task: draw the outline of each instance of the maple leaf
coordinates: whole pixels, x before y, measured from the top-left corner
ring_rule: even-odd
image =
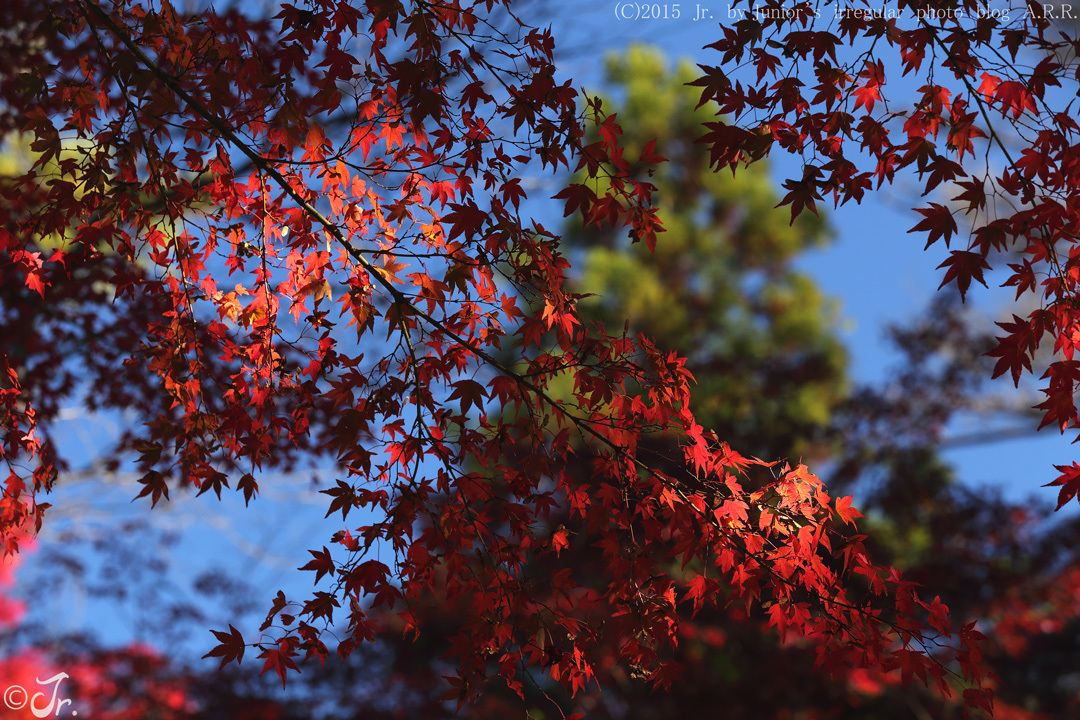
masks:
[[[219,668],[223,668],[226,664],[235,660],[239,664],[242,660],[245,649],[245,644],[242,636],[238,630],[230,624],[228,633],[210,630],[220,643],[209,651],[203,658],[220,657],[221,661]]]
[[[258,485],[254,478],[251,474],[244,474],[241,479],[237,484],[237,491],[243,491],[245,502],[246,507],[254,495],[258,495]]]
[[[1024,82],[1020,81],[1004,81],[997,85],[994,91],[994,98],[1001,101],[1001,111],[1003,117],[1011,112],[1014,119],[1018,119],[1025,111],[1037,112],[1034,98],[1028,90]]]
[[[696,615],[706,601],[713,602],[716,595],[719,591],[719,586],[718,582],[703,575],[696,575],[690,582],[687,594],[686,599],[691,601],[693,605],[693,614]]]
[[[787,635],[791,624],[787,613],[783,605],[779,603],[774,603],[768,608],[767,612],[769,619],[768,625],[776,627],[779,634],[781,642],[786,642]]]
[[[1061,473],[1057,478],[1043,487],[1055,487],[1060,486],[1056,510],[1059,510],[1075,498],[1080,490],[1080,463],[1074,462],[1070,465],[1055,465],[1054,467]]]
[[[1048,387],[1041,391],[1048,396],[1046,400],[1034,407],[1045,411],[1043,419],[1039,426],[1039,430],[1049,425],[1057,425],[1062,432],[1078,421],[1078,414],[1073,392],[1080,379],[1080,362],[1073,360],[1064,360],[1051,363],[1042,377],[1050,380]]]
[[[864,517],[863,514],[851,506],[853,496],[847,496],[845,497],[837,498],[835,502],[835,512],[845,524],[849,524],[854,525],[857,518]]]
[[[937,269],[948,268],[939,288],[955,280],[962,299],[963,299],[973,279],[986,286],[983,276],[983,269],[991,269],[983,255],[976,252],[953,250],[948,258],[939,265]]]
[[[813,182],[808,180],[800,181],[787,180],[783,187],[789,191],[775,207],[781,207],[785,205],[791,205],[791,213],[789,225],[793,225],[795,220],[805,207],[816,215],[817,211],[815,201],[822,199]]]
[[[295,637],[287,637],[281,640],[277,649],[268,648],[263,650],[258,657],[266,659],[260,675],[273,668],[281,680],[284,689],[286,682],[286,674],[289,669],[301,672],[292,657],[295,653],[294,645],[297,641]]]
[[[586,185],[577,183],[571,183],[558,193],[553,196],[553,199],[565,199],[566,201],[564,208],[564,217],[571,215],[574,211],[580,208],[583,215],[587,217],[591,210],[597,199],[595,192]]]
[[[221,499],[221,491],[222,487],[228,488],[229,486],[227,477],[224,473],[214,472],[210,478],[201,481],[199,491],[195,496],[200,496],[209,490],[213,489],[218,499]]]
[[[567,531],[563,528],[556,531],[552,536],[551,541],[556,557],[564,550],[569,547],[569,541]]]
[[[346,519],[347,515],[356,505],[356,491],[352,486],[342,480],[337,479],[337,487],[319,491],[320,493],[328,495],[333,498],[325,517],[328,517],[336,511],[341,509],[342,515],[342,520]]]
[[[926,231],[929,235],[924,249],[928,249],[938,238],[943,238],[947,248],[951,238],[958,230],[953,213],[948,207],[937,203],[930,203],[928,208],[915,208],[915,211],[923,215],[924,219],[908,231],[908,233]]]
[[[37,293],[40,297],[44,298],[44,289],[46,285],[42,278],[42,273],[34,271],[26,273],[25,282],[26,286]]]
[[[1002,79],[987,72],[983,72],[980,79],[980,84],[977,91],[988,101],[993,101],[997,89]]]
[[[861,107],[865,106],[867,113],[872,112],[876,101],[881,100],[881,92],[880,87],[885,83],[884,72],[884,64],[879,60],[875,62],[867,60],[863,71],[859,76],[865,82],[853,90],[856,101],[854,108],[856,112]]]
[[[314,571],[316,575],[314,582],[316,585],[322,577],[328,574],[332,576],[336,573],[336,567],[328,549],[324,546],[322,551],[309,550],[308,552],[313,556],[313,559],[299,569],[303,571]]]
[[[447,240],[453,240],[460,235],[468,239],[474,236],[484,224],[487,218],[484,212],[472,201],[465,203],[450,203],[451,212],[443,215],[441,223],[450,225],[450,229],[446,234]]]
[[[1031,372],[1032,368],[1031,361],[1032,355],[1039,345],[1040,337],[1035,331],[1033,324],[1013,314],[1013,322],[996,322],[997,325],[1009,333],[1005,336],[996,338],[998,346],[986,353],[987,356],[999,358],[994,368],[992,377],[995,378],[1009,371],[1016,387],[1024,369]]]
[[[667,161],[667,158],[655,152],[656,139],[654,138],[647,142],[642,151],[640,157],[641,162],[652,164],[659,164]]]
[[[375,560],[369,560],[362,563],[350,571],[348,578],[349,586],[363,591],[367,591],[377,588],[384,588],[387,578],[390,574],[390,570],[385,564]]]
[[[453,391],[447,399],[452,400],[458,399],[460,403],[461,415],[467,415],[470,407],[475,406],[478,410],[482,411],[484,401],[489,399],[484,386],[477,382],[469,379],[466,379],[452,383]]]
[[[980,210],[986,206],[986,198],[985,185],[984,181],[975,177],[965,181],[960,181],[956,184],[965,190],[953,198],[953,201],[967,203],[966,213],[971,213]]]
[[[135,499],[151,495],[152,507],[156,507],[157,502],[163,497],[169,501],[168,485],[166,479],[161,473],[154,471],[150,471],[141,477],[138,482],[144,486]]]

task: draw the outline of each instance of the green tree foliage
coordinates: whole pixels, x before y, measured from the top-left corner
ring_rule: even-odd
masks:
[[[694,141],[715,109],[698,106],[700,93],[688,85],[696,70],[686,61],[671,71],[659,51],[637,44],[622,55],[607,58],[602,110],[617,115],[629,156],[637,156],[654,137],[656,151],[668,159],[646,178],[656,186],[656,202],[666,231],[653,253],[641,243],[631,244],[624,229],[570,224],[563,237],[582,254],[578,290],[591,294],[581,305],[611,327],[628,326],[656,339],[659,346],[684,354],[697,381],[692,394],[698,417],[734,447],[768,458],[809,455],[845,394],[845,350],[836,335],[836,306],[794,262],[802,252],[825,245],[830,237],[825,220],[805,213],[792,224],[786,211],[774,209],[779,200],[765,164],[760,163],[736,173],[710,171],[707,147]]]

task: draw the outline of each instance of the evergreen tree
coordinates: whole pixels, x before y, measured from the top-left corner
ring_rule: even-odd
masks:
[[[563,237],[581,254],[579,291],[592,294],[581,304],[615,329],[628,320],[630,329],[654,337],[661,348],[679,350],[697,380],[692,397],[699,419],[733,446],[763,458],[798,457],[812,452],[845,392],[846,354],[836,334],[836,306],[794,262],[801,253],[829,242],[827,222],[805,213],[792,224],[786,211],[774,209],[779,201],[766,165],[760,162],[735,174],[710,171],[707,146],[694,142],[703,132],[701,124],[716,114],[709,104],[698,108],[700,92],[686,84],[695,78],[693,66],[684,61],[672,72],[658,51],[639,44],[607,60],[602,110],[617,115],[629,156],[635,157],[655,137],[655,151],[668,159],[648,175],[639,173],[654,185],[659,215],[666,229],[654,253],[641,243],[632,244],[625,229],[569,224]]]

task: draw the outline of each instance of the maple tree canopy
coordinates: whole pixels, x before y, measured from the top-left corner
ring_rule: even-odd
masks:
[[[138,417],[109,462],[139,469],[142,496],[154,506],[178,486],[257,497],[260,470],[331,456],[342,472],[326,493],[332,529],[306,566],[320,589],[301,601],[278,594],[257,639],[222,630],[210,656],[239,661],[250,646],[283,681],[299,659],[328,655],[322,632],[344,618],[346,634],[332,649],[344,655],[378,631],[370,609],[392,605],[411,631],[410,601],[431,588],[449,600],[465,598],[476,612],[453,646],[458,697],[468,700],[492,667],[514,688],[520,667],[537,666],[572,690],[590,683],[600,647],[612,647],[637,676],[666,687],[677,674],[664,655],[677,639],[678,607],[741,606],[765,614],[778,631],[812,639],[824,666],[895,669],[990,709],[974,623],[954,628],[941,600],[924,598],[895,570],[874,566],[852,524],[860,516],[849,498],[832,499],[809,468],[746,457],[694,418],[686,360],[641,336],[583,321],[565,279],[568,263],[555,233],[524,216],[524,176],[570,170],[580,175],[555,196],[587,223],[618,226],[652,250],[661,232],[645,168],[664,162],[652,142],[627,155],[616,118],[555,74],[552,35],[518,21],[507,1],[285,3],[273,19],[246,16],[236,8],[183,13],[168,3],[11,0],[4,2],[0,126],[29,142],[31,169],[4,184],[0,237],[0,304],[16,329],[0,346],[1,453],[7,469],[0,520],[9,554],[23,529],[40,527],[47,505],[42,498],[64,466],[48,434],[64,398]],[[804,173],[784,184],[792,219],[829,197],[839,206],[905,174],[919,178],[927,199],[913,230],[949,247],[944,281],[966,292],[1004,252],[1015,254],[1005,284],[1037,299],[1038,309],[1001,326],[996,372],[1019,380],[1047,336],[1053,339],[1043,423],[1076,430],[1078,227],[1080,174],[1073,116],[1076,33],[1029,9],[1004,15],[974,1],[900,3],[897,14],[833,13],[823,4],[766,2],[717,29],[719,64],[693,83],[722,114],[704,130],[714,166],[725,171],[781,150],[802,155]],[[540,587],[525,569],[540,559],[558,569],[571,529],[545,522],[554,507],[566,508],[604,553],[604,576],[585,583],[565,566]],[[640,440],[661,433],[679,439],[682,458],[660,457]],[[889,78],[925,77],[911,102],[889,97]],[[1080,464],[1059,477],[1062,504],[1080,489]],[[590,462],[588,485],[571,470],[577,456]],[[379,518],[358,528],[348,521],[358,508]],[[607,619],[600,627],[581,621],[581,610]]]

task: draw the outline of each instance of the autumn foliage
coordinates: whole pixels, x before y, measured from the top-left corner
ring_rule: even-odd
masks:
[[[955,284],[962,295],[984,279],[993,259],[1013,253],[1001,285],[1015,287],[1017,299],[1033,293],[1041,306],[998,326],[1005,332],[989,355],[998,358],[993,376],[1008,374],[1015,382],[1031,370],[1036,351],[1049,339],[1055,358],[1046,366],[1042,424],[1066,431],[1078,427],[1074,400],[1077,268],[1075,203],[1077,126],[1072,111],[1077,98],[1066,89],[1077,80],[1075,29],[1056,21],[1053,7],[1030,5],[1009,10],[977,2],[953,4],[899,2],[896,14],[848,12],[827,29],[821,28],[810,4],[800,4],[778,20],[767,13],[747,14],[710,47],[722,54],[722,66],[708,68],[697,83],[730,119],[713,123],[706,137],[715,165],[731,167],[776,148],[803,156],[803,178],[788,180],[785,200],[794,215],[826,198],[838,205],[861,200],[867,192],[906,175],[918,180],[924,198],[945,191],[948,204],[926,200],[911,231],[926,234],[928,248],[940,240],[947,247],[942,285]],[[757,81],[745,84],[728,74],[729,63],[752,65]],[[1067,469],[1061,477],[1062,503],[1072,498],[1073,476]],[[911,74],[920,87],[889,92]],[[873,42],[874,52],[854,57],[862,41]],[[776,12],[780,3],[764,3]]]
[[[223,628],[209,654],[225,663],[253,657],[284,682],[301,661],[348,654],[381,631],[374,613],[390,607],[407,637],[420,630],[412,607],[431,590],[446,603],[467,602],[474,612],[452,641],[454,698],[468,702],[493,672],[520,693],[524,668],[535,668],[576,692],[613,663],[660,688],[679,676],[668,656],[680,640],[680,610],[732,609],[813,644],[817,664],[839,672],[867,668],[923,682],[988,710],[991,703],[974,622],[954,624],[942,602],[869,556],[850,498],[833,498],[805,464],[749,457],[697,420],[685,358],[642,335],[582,318],[559,236],[528,218],[524,176],[575,170],[580,176],[554,196],[588,225],[618,226],[651,250],[664,241],[646,169],[664,162],[651,142],[628,154],[617,118],[556,74],[551,33],[528,27],[503,2],[308,2],[263,19],[225,8],[188,15],[168,3],[11,1],[0,12],[14,39],[0,91],[0,124],[28,137],[32,166],[3,184],[0,299],[11,328],[0,347],[1,453],[8,469],[1,514],[9,554],[21,532],[47,522],[44,495],[63,468],[49,431],[65,398],[138,415],[109,463],[138,469],[142,497],[153,507],[181,487],[257,498],[261,471],[330,458],[341,471],[326,493],[329,530],[306,566],[318,589],[306,599],[275,597],[257,639]],[[783,185],[792,220],[828,199],[841,206],[906,173],[920,180],[924,196],[953,187],[944,203],[926,199],[912,230],[948,247],[943,282],[968,293],[1006,250],[1017,254],[1004,283],[1039,298],[1039,308],[1002,326],[996,373],[1017,381],[1049,337],[1056,355],[1045,370],[1044,425],[1076,429],[1078,232],[1075,98],[1056,89],[1076,79],[1067,59],[1077,46],[1042,17],[1002,18],[966,1],[964,17],[901,1],[906,20],[851,13],[830,26],[807,2],[751,14],[718,30],[719,64],[693,83],[720,114],[701,139],[721,172],[782,150],[803,156],[803,174]],[[587,537],[603,561],[594,578],[575,573],[567,551],[576,536]],[[927,76],[911,104],[888,100],[893,76]],[[1068,502],[1080,486],[1075,468],[1063,468],[1061,499]],[[659,435],[678,441],[669,454],[656,451]],[[1019,137],[1017,148],[1002,139],[1005,124]],[[330,648],[324,629],[345,629]],[[358,509],[378,517],[357,527]]]

